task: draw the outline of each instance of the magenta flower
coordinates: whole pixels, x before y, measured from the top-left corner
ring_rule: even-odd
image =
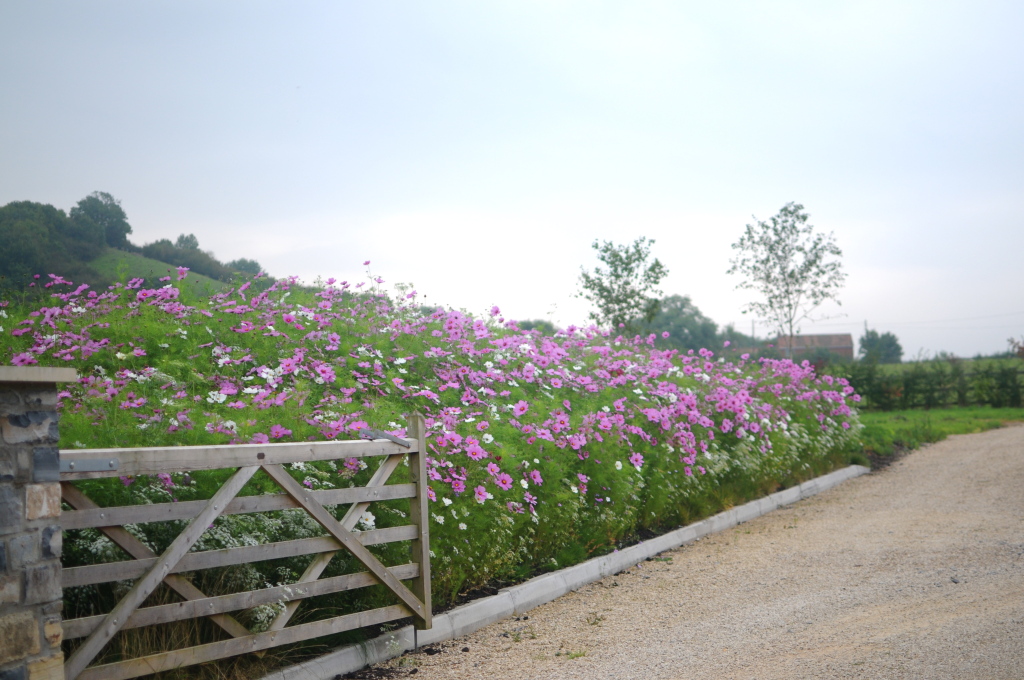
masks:
[[[278,424],[276,424],[271,427],[270,432],[270,436],[275,439],[279,439],[292,434],[292,431]]]
[[[187,274],[191,269],[187,267],[179,266],[177,269],[177,280],[180,281],[186,278]]]
[[[428,486],[427,491],[427,496],[430,501],[432,501],[436,502],[437,499],[436,494],[432,487]]]
[[[501,472],[500,468],[497,464],[493,462],[489,462],[486,467],[487,471],[491,476],[495,476]]]
[[[543,485],[543,479],[541,475],[539,470],[535,469],[531,469],[529,473],[529,477],[535,484],[539,485]]]
[[[644,458],[638,451],[630,456],[629,460],[631,464],[639,470],[644,462]]]
[[[494,480],[496,485],[503,490],[509,490],[513,485],[513,479],[509,474],[505,473],[499,473]]]
[[[39,362],[29,353],[25,352],[23,353],[15,354],[12,360],[12,364],[16,366],[21,366],[35,364]]]
[[[529,404],[525,400],[521,400],[515,404],[513,408],[513,412],[516,417],[520,417],[526,413],[529,408]]]
[[[466,489],[465,483],[461,480],[456,479],[452,483],[452,491],[457,495],[459,495],[465,491]]]
[[[481,504],[488,500],[493,498],[493,495],[486,491],[485,487],[481,485],[476,487],[474,491],[474,496],[476,501]]]
[[[482,449],[479,445],[474,443],[467,446],[465,452],[472,460],[477,461],[487,457],[487,452]]]
[[[250,440],[250,444],[265,444],[269,442],[269,437],[264,433],[255,433]]]

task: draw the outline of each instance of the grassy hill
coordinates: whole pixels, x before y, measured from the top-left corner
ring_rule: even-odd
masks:
[[[126,281],[136,277],[145,278],[148,284],[155,285],[160,277],[171,275],[176,279],[176,269],[172,265],[134,253],[108,248],[97,258],[89,262],[89,266],[105,279],[112,281]],[[187,279],[175,285],[186,288],[199,295],[209,295],[219,291],[227,284],[190,271]]]

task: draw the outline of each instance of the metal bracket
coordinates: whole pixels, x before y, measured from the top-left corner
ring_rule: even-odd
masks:
[[[113,470],[119,469],[119,459],[99,459],[71,460],[61,459],[59,469],[61,473],[76,472],[91,472]]]
[[[374,439],[387,439],[405,448],[410,448],[410,444],[404,440],[386,432],[374,429],[364,429],[359,429],[358,433],[361,438]]]

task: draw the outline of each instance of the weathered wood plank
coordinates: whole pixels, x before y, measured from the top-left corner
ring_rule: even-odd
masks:
[[[295,583],[262,589],[138,609],[129,617],[122,630],[205,616],[212,616],[272,603],[298,601],[302,599],[366,587],[379,584],[377,580],[369,571],[321,579],[310,583]],[[64,639],[76,639],[90,634],[105,619],[102,615],[62,621]],[[420,572],[419,565],[411,563],[389,568],[401,580],[416,578]],[[244,635],[252,635],[247,630]]]
[[[366,488],[389,488],[384,486],[394,471],[404,458],[400,453],[388,457],[383,461],[367,483]],[[331,551],[320,554],[312,560],[298,581],[304,583],[317,580],[326,568],[336,553]],[[355,503],[346,513],[341,520],[341,525],[346,529],[351,531],[355,526],[359,518],[371,504],[367,501]],[[278,614],[272,622],[269,630],[282,630],[294,614],[301,603],[296,601],[285,604],[285,608]],[[412,487],[415,494],[415,485],[408,485]]]
[[[140,524],[151,522],[190,519],[205,506],[205,501],[187,501],[183,502],[129,506],[99,507],[94,504],[91,508],[62,513],[61,523],[63,530],[118,526],[126,524]],[[413,484],[399,484],[389,486],[344,488],[312,491],[312,495],[320,504],[329,506],[353,503],[410,498],[415,496],[417,487]],[[256,496],[236,497],[226,508],[224,515],[251,513],[299,508],[298,504],[290,495],[281,493]]]
[[[230,501],[244,486],[259,468],[253,465],[239,468],[221,487],[207,503],[206,507],[171,544],[146,573],[118,603],[88,638],[65,662],[65,675],[68,680],[74,680],[96,656],[130,616],[164,579],[219,515]]]
[[[356,536],[342,526],[329,512],[310,497],[307,490],[279,465],[264,465],[263,468],[284,491],[292,495],[312,517],[317,522],[333,536],[390,590],[417,616],[421,618],[426,616],[423,603],[372,554],[359,542]]]
[[[189,553],[176,565],[170,569],[168,573],[180,573],[274,559],[278,559],[339,550],[342,546],[333,536],[325,536],[259,545]],[[62,570],[62,584],[64,588],[138,578],[154,563],[156,559],[139,559],[132,561],[125,561],[66,568]],[[405,525],[354,533],[361,545],[368,546],[413,539],[417,536],[417,528],[412,525]]]
[[[94,478],[230,468],[266,464],[271,465],[330,460],[352,457],[382,456],[405,452],[409,450],[390,440],[358,440],[177,447],[86,449],[60,450],[61,461],[72,462],[117,459],[118,469],[87,472],[60,472],[60,481],[74,481]],[[416,443],[410,442],[412,448]]]
[[[159,556],[122,527],[102,527],[101,531],[116,544],[136,559],[155,559]],[[187,600],[199,600],[207,597],[204,593],[186,579],[175,574],[168,574],[163,582]],[[71,506],[79,509],[96,508],[96,504],[71,484],[62,483],[62,498]],[[209,617],[212,621],[234,637],[248,636],[251,632],[232,617],[224,614],[216,614]],[[69,513],[62,513],[62,519]]]
[[[77,677],[81,680],[123,680],[211,661],[248,652],[255,652],[281,645],[294,643],[313,638],[404,618],[412,614],[403,604],[391,606],[294,626],[280,631],[269,631],[249,636],[151,655],[137,659],[88,668]]]
[[[419,529],[418,537],[411,542],[411,562],[421,565],[420,575],[411,583],[411,589],[414,594],[424,605],[424,615],[418,618],[415,624],[417,628],[426,630],[432,627],[431,579],[429,531],[429,513],[427,491],[427,476],[424,451],[426,451],[425,441],[426,433],[424,418],[420,413],[414,413],[407,417],[409,425],[406,433],[418,443],[414,448],[417,452],[409,454],[409,463],[410,473],[418,494],[410,500],[410,522]]]

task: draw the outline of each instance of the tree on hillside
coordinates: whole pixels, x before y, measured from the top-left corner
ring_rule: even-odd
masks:
[[[263,272],[261,265],[253,259],[240,258],[227,263],[226,267],[239,272],[250,274],[254,276]]]
[[[529,320],[519,321],[517,325],[520,329],[528,331],[531,330],[538,330],[542,335],[549,336],[553,336],[557,331],[556,327],[549,321],[541,319],[536,319],[534,320]]]
[[[637,324],[640,333],[654,333],[661,337],[664,332],[669,332],[669,337],[663,341],[664,345],[679,349],[690,349],[711,348],[719,345],[718,326],[714,321],[704,315],[692,302],[690,296],[670,295],[659,301],[658,310],[650,322]]]
[[[175,243],[175,247],[182,250],[199,250],[199,245],[197,237],[193,234],[180,234]]]
[[[859,348],[858,353],[862,361],[881,364],[900,363],[902,359],[903,350],[896,336],[890,332],[880,334],[875,330],[865,328],[865,333],[859,340]]]
[[[762,221],[746,225],[746,231],[732,247],[738,253],[730,261],[729,274],[739,274],[746,278],[736,287],[756,291],[764,299],[746,304],[746,310],[768,320],[782,336],[792,337],[799,331],[798,322],[810,318],[810,314],[825,301],[831,299],[841,304],[836,296],[846,277],[838,258],[843,254],[835,242],[834,235],[817,233],[812,225],[807,224],[808,216],[801,204],[790,202],[766,222]]]
[[[106,192],[94,192],[80,201],[70,210],[70,218],[81,230],[87,233],[102,233],[107,246],[124,249],[128,244],[127,236],[133,231],[119,202]]]
[[[87,263],[100,254],[103,244],[96,242],[95,236],[71,221],[63,211],[49,205],[26,201],[8,203],[0,209],[0,277],[3,277],[2,288],[23,289],[30,283],[33,275],[55,273],[77,282],[95,285],[100,282],[97,274]]]
[[[591,273],[581,267],[580,284],[582,289],[578,295],[589,301],[597,308],[589,314],[596,323],[610,326],[614,329],[622,325],[631,332],[636,329],[638,320],[648,323],[658,314],[661,291],[656,287],[669,272],[656,258],[650,262],[650,249],[655,240],[640,237],[632,245],[617,245],[609,241],[599,242],[595,240],[591,246],[598,252],[598,258],[607,268],[597,267]]]

